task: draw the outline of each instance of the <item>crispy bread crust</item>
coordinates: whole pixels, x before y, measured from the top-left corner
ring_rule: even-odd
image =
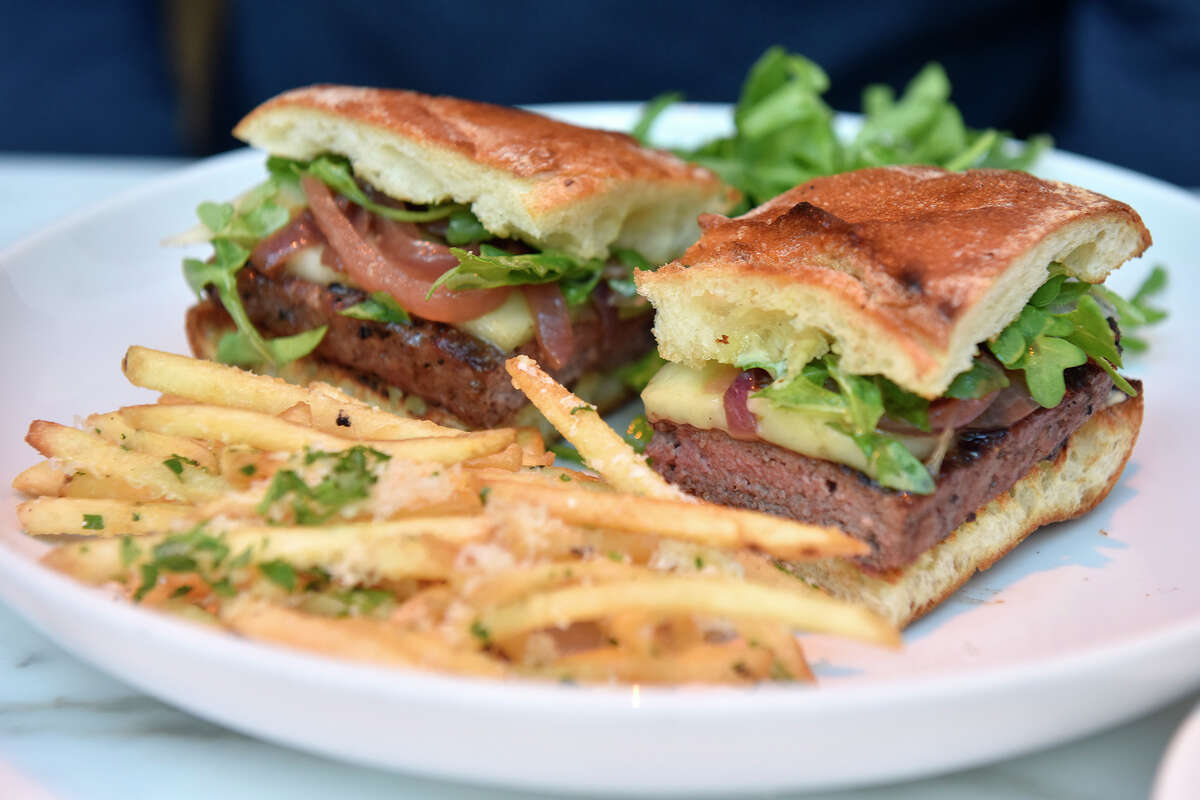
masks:
[[[612,246],[633,247],[657,264],[675,256],[699,235],[695,220],[699,213],[727,210],[737,195],[709,170],[689,164],[667,152],[644,148],[626,134],[575,126],[526,111],[459,99],[400,90],[321,85],[287,91],[256,108],[235,127],[234,135],[255,146],[285,157],[307,159],[328,151],[349,157],[356,174],[396,199],[428,204],[449,200],[470,204],[480,221],[495,235],[516,237],[586,257],[604,257]]]
[[[1010,490],[981,508],[972,522],[966,523],[908,567],[880,575],[868,574],[847,560],[790,564],[788,569],[837,596],[866,605],[903,628],[940,604],[977,573],[988,569],[1040,527],[1086,515],[1105,499],[1117,483],[1134,449],[1143,417],[1143,395],[1139,395],[1099,411],[1071,437],[1053,461],[1038,464]]]
[[[590,194],[611,180],[690,182],[716,186],[721,182],[710,171],[689,164],[666,152],[642,147],[627,134],[579,127],[527,111],[445,96],[431,96],[412,91],[330,85],[318,85],[287,91],[258,106],[234,128],[234,135],[249,142],[257,122],[284,109],[302,108],[369,125],[421,143],[455,152],[519,178],[535,178],[556,185],[555,198],[563,202]]]
[[[864,170],[812,180],[733,220],[711,215],[701,219],[703,237],[679,259],[655,272],[638,273],[638,288],[663,312],[685,316],[701,307],[686,292],[716,296],[730,292],[729,305],[750,304],[772,311],[772,298],[787,296],[796,332],[809,324],[840,341],[844,367],[855,372],[884,374],[909,389],[933,398],[942,392],[956,373],[966,368],[977,343],[994,334],[1015,317],[1032,292],[1045,280],[1047,263],[1057,259],[1079,278],[1095,283],[1127,259],[1139,255],[1151,242],[1149,233],[1132,207],[1090,191],[1018,172],[985,169],[956,173],[930,167],[890,167]],[[656,329],[666,358],[687,363],[715,357],[713,352],[694,352],[682,339],[688,326],[673,327],[669,318]]]

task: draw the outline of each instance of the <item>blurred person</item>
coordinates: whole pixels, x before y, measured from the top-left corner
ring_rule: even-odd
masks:
[[[172,155],[204,155],[237,146],[228,131],[242,114],[282,89],[317,82],[395,86],[507,104],[642,99],[676,88],[695,101],[734,101],[749,65],[768,46],[778,43],[823,65],[833,82],[826,100],[839,110],[857,110],[863,86],[882,81],[900,89],[927,61],[940,61],[952,80],[955,101],[972,127],[998,127],[1022,137],[1045,130],[1055,136],[1057,146],[1132,168],[1186,186],[1200,186],[1200,157],[1192,144],[1200,134],[1200,4],[1191,0],[993,1],[953,4],[923,0],[899,3],[852,1],[836,4],[754,0],[735,4],[699,2],[552,2],[338,3],[295,0],[284,5],[251,0],[130,0],[113,6],[78,2],[8,5],[1,37],[0,101],[8,112],[0,133],[2,151]]]

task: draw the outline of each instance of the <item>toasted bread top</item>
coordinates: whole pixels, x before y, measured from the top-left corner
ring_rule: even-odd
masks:
[[[1150,245],[1150,236],[1136,212],[1127,205],[1087,190],[1013,171],[979,170],[957,173],[930,167],[885,167],[814,179],[733,220],[711,215],[701,219],[703,237],[678,260],[655,272],[637,273],[638,288],[657,307],[656,332],[663,357],[695,366],[713,360],[741,365],[748,351],[795,368],[814,355],[813,342],[827,342],[851,373],[885,375],[900,386],[930,398],[942,394],[956,374],[968,368],[977,345],[1012,321],[1058,260],[1070,275],[1094,283]]]
[[[582,257],[603,257],[612,246],[631,247],[657,263],[676,255],[698,235],[694,217],[703,212],[727,210],[735,194],[710,171],[687,164],[669,153],[643,148],[625,134],[578,127],[526,111],[448,97],[434,97],[410,91],[324,85],[287,91],[256,108],[235,127],[234,135],[273,154],[304,160],[327,152],[348,157],[356,174],[393,198],[420,203],[458,202],[469,204],[484,226],[495,235],[520,237],[542,247],[554,247]]]

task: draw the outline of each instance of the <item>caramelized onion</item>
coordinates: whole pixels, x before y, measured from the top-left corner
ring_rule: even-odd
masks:
[[[325,242],[324,238],[311,212],[306,210],[296,216],[284,227],[259,242],[250,256],[250,262],[259,271],[269,275],[274,274],[288,257],[299,250]]]
[[[415,265],[408,261],[392,261],[371,241],[372,237],[359,230],[359,226],[369,228],[370,224],[360,220],[358,227],[343,213],[330,190],[323,182],[307,175],[302,178],[302,184],[317,225],[336,254],[346,274],[367,292],[384,291],[390,295],[404,308],[415,315],[433,321],[452,323],[474,319],[500,306],[507,299],[508,287],[494,289],[454,291],[439,288],[427,301],[426,296],[435,279],[429,277],[428,264]]]
[[[763,369],[755,368],[740,373],[725,391],[723,398],[727,429],[731,436],[740,439],[751,439],[757,437],[757,420],[748,407],[748,398],[751,393],[770,381],[770,375]]]
[[[535,333],[538,344],[545,356],[548,365],[553,369],[561,369],[569,360],[575,349],[574,336],[566,302],[561,290],[555,282],[545,284],[527,285],[522,288],[535,322]]]

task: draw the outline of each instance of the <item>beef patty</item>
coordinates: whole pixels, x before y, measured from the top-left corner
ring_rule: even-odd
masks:
[[[535,339],[510,354],[448,324],[413,318],[409,325],[358,320],[336,312],[366,300],[365,292],[335,284],[326,287],[288,276],[270,277],[247,265],[238,274],[238,289],[249,317],[257,328],[273,336],[286,336],[327,324],[329,329],[315,352],[317,356],[357,371],[446,410],[472,428],[496,427],[508,424],[528,400],[513,386],[504,366],[506,359],[521,353],[545,364],[546,359]],[[582,317],[573,324],[575,352],[561,369],[549,371],[559,382],[570,385],[586,372],[611,370],[642,355],[654,346],[651,331],[653,314],[647,313],[623,320],[593,313]]]
[[[856,560],[865,569],[876,574],[904,566],[966,522],[973,520],[975,511],[1010,488],[1040,460],[1054,457],[1070,435],[1106,403],[1113,381],[1099,368],[1089,364],[1066,371],[1067,394],[1057,407],[1038,410],[1004,430],[959,432],[956,445],[944,461],[932,495],[920,495],[883,488],[859,471],[837,463],[812,458],[763,441],[737,441],[721,430],[704,430],[663,420],[654,422],[655,433],[646,451],[656,472],[686,491],[712,502],[766,512],[811,523],[837,527],[872,546],[872,553]]]

